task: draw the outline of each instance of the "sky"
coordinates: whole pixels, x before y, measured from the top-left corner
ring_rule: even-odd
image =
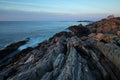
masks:
[[[36,20],[43,21],[68,21],[85,20],[97,20],[103,18],[104,18],[109,15],[113,15],[112,14],[116,16],[120,16],[120,10],[119,6],[120,0],[0,0],[0,21],[32,21]]]

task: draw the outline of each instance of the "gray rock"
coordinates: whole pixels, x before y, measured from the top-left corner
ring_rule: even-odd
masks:
[[[111,61],[120,69],[120,47],[116,46],[118,45],[107,43],[109,44],[105,44],[99,43],[98,46],[99,50],[102,51],[103,54]]]
[[[64,62],[65,58],[65,55],[63,54],[59,54],[54,63],[53,64],[54,69],[57,68],[61,69],[62,68],[65,61]]]
[[[47,72],[42,78],[41,80],[52,80],[52,73]]]

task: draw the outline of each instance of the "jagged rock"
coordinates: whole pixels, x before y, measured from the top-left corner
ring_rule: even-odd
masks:
[[[119,17],[117,18],[105,19],[95,22],[91,24],[87,25],[87,28],[88,26],[91,31],[92,29],[92,32],[93,32],[92,28],[93,29],[96,28],[95,32],[100,33],[105,33],[116,34],[117,31],[120,30],[120,21]]]
[[[77,26],[71,26],[67,29],[71,30],[73,35],[77,35],[79,37],[83,36],[87,36],[89,34],[89,30],[85,27],[84,28],[81,24]]]
[[[81,76],[78,76],[77,68],[78,68],[78,65],[77,58],[78,60],[77,56],[77,52],[74,47],[70,46],[69,42],[68,45],[68,53],[67,51],[68,57],[66,61],[66,64],[60,75],[58,76],[57,80],[65,80],[67,79],[72,80],[76,80],[74,79],[78,80],[76,79],[79,77]]]
[[[29,39],[28,39],[14,43],[11,44],[6,47],[5,49],[1,50],[0,51],[0,59],[4,58],[7,54],[8,55],[16,50],[21,46],[25,44]]]
[[[47,72],[42,78],[41,80],[52,80],[52,73]]]
[[[117,38],[117,36],[115,35],[104,35],[106,36],[102,39],[106,42],[109,42]]]
[[[42,78],[43,75],[48,72],[52,70],[53,69],[52,62],[54,62],[54,60],[55,60],[57,56],[55,52],[54,51],[53,49],[49,54],[48,52],[49,56],[50,57],[46,57],[41,61],[36,64],[39,64],[34,67],[25,71],[24,73],[24,71],[16,76],[15,79],[20,80],[27,80],[25,79],[34,80],[32,79],[39,80],[41,78]]]
[[[98,43],[97,47],[101,50],[99,51],[103,51],[101,52],[110,60],[120,69],[120,66],[119,68],[120,64],[120,47],[116,46],[118,45],[112,44],[108,44]]]
[[[104,41],[105,42],[109,42],[116,39],[117,37],[117,36],[112,34],[108,34],[98,33],[96,36],[97,39],[100,40]]]
[[[64,58],[65,60],[65,55],[63,54],[59,54],[57,58],[53,64],[53,67],[56,68],[61,69],[64,63],[65,63]]]
[[[26,64],[30,62],[34,59],[34,55],[31,55],[28,59],[24,64]]]

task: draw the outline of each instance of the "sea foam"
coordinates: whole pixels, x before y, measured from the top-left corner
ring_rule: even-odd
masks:
[[[29,47],[35,48],[33,47],[35,47],[41,42],[44,40],[48,39],[46,38],[44,38],[44,39],[40,37],[36,38],[30,38],[30,39],[26,44],[19,47],[18,50],[20,50],[20,51],[25,49]]]

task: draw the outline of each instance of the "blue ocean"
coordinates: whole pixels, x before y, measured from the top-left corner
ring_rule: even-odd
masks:
[[[64,31],[68,28],[67,27],[74,25],[77,25],[81,23],[81,24],[85,25],[89,23],[85,22],[77,22],[61,21],[0,21],[0,49],[2,49],[6,47],[8,45],[12,43],[17,42],[23,40],[27,38],[30,38],[29,42],[25,45],[21,46],[19,49],[21,50],[28,47],[34,47],[38,45],[38,43],[39,43],[50,38],[51,37],[56,33],[61,32],[59,31]]]

